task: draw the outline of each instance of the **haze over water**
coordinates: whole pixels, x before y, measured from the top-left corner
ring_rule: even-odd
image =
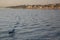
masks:
[[[6,9],[0,9],[0,40],[60,40],[60,10],[37,10],[33,9],[35,10],[23,9],[10,9],[4,8]],[[13,28],[14,30],[14,32],[12,32]],[[8,32],[10,32],[11,30],[11,33]]]

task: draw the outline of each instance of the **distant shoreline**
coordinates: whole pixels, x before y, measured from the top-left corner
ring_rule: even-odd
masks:
[[[10,8],[19,9],[60,9],[60,3],[56,4],[52,4],[44,5],[25,5],[13,6],[6,7],[6,8]]]

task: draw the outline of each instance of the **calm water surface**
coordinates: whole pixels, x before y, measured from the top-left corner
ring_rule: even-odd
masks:
[[[60,40],[60,10],[35,10],[21,9],[12,9],[2,8],[4,9],[0,9],[0,40]],[[13,30],[14,30],[14,31],[13,32]]]

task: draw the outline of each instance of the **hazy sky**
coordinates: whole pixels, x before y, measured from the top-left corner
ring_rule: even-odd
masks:
[[[60,0],[0,0],[0,7],[9,6],[19,5],[26,4],[24,5],[31,4],[47,4],[51,3],[49,4],[54,3],[60,3]]]

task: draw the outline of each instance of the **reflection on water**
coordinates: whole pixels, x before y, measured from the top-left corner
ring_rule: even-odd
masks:
[[[60,10],[30,10],[26,9],[28,10],[24,9],[14,9],[16,10],[12,9],[1,9],[0,12],[0,40],[60,40]]]

